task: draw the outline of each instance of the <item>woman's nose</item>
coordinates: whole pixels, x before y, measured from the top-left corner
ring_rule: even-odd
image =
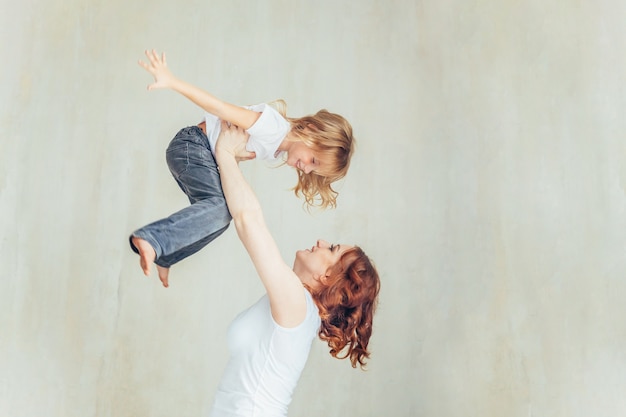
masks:
[[[322,239],[318,239],[317,242],[317,246],[321,248],[328,247],[329,247],[329,243]]]

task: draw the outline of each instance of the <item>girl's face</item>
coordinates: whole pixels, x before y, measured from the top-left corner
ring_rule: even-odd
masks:
[[[315,155],[314,151],[303,143],[298,141],[292,143],[287,153],[287,164],[308,174],[320,168],[320,161]]]

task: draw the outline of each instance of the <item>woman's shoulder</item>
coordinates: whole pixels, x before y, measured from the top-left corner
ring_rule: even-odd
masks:
[[[302,321],[297,325],[290,327],[283,326],[279,324],[273,319],[275,326],[281,330],[287,332],[302,331],[307,333],[314,329],[316,332],[322,322],[319,315],[319,310],[311,294],[307,289],[303,287],[303,291],[306,305],[306,312]]]

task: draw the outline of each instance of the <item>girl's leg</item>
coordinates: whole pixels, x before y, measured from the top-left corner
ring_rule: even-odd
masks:
[[[150,224],[134,232],[131,236],[130,243],[133,250],[139,253],[132,241],[132,237],[137,237],[149,243],[155,251],[155,264],[167,268],[198,251],[224,232],[228,228],[231,219],[222,190],[217,165],[210,150],[207,137],[198,127],[192,126],[181,130],[170,143],[166,155],[169,168],[180,187],[188,197],[191,205],[165,218]]]

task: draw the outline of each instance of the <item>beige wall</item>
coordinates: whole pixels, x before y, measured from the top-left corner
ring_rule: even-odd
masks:
[[[248,163],[244,169],[262,201],[269,224],[289,263],[296,249],[310,246],[316,238],[359,244],[375,259],[384,280],[368,372],[364,373],[328,356],[322,343],[317,342],[292,404],[290,416],[491,416],[610,417],[626,414],[625,145],[626,4],[621,1],[326,1],[82,1],[1,0],[0,227],[0,417],[135,416],[199,416],[208,409],[226,359],[225,330],[232,317],[263,293],[233,229],[201,253],[174,267],[169,290],[141,275],[135,255],[126,247],[128,233],[186,204],[165,166],[163,151],[176,129],[199,120],[200,111],[170,91],[145,92],[149,78],[135,63],[145,48],[165,49],[174,72],[230,101],[245,104],[283,97],[294,116],[325,107],[345,115],[354,125],[359,144],[349,176],[342,184],[338,210],[308,215],[288,190],[296,178],[289,168],[269,169],[261,162]]]

